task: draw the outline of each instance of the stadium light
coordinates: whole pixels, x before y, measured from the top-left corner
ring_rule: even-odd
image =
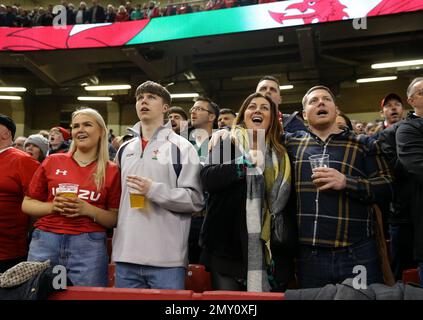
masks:
[[[396,80],[397,78],[397,76],[388,76],[384,77],[380,77],[370,78],[365,78],[357,79],[356,82],[359,83],[376,82],[383,81]]]
[[[0,87],[0,92],[26,92],[27,90],[26,88],[22,87]]]
[[[289,90],[294,88],[294,86],[292,85],[283,85],[279,86],[279,89],[282,90]]]
[[[93,97],[85,96],[81,96],[76,98],[80,101],[110,101],[113,99],[110,97]]]
[[[131,89],[131,85],[125,84],[121,84],[123,85],[107,85],[89,86],[84,86],[84,89],[87,91],[97,91],[116,90],[122,90]]]
[[[20,100],[23,99],[19,96],[16,96],[0,95],[0,100]]]
[[[197,93],[181,93],[179,94],[171,94],[171,98],[173,99],[186,98],[194,98],[199,97],[199,94]]]
[[[412,66],[419,65],[423,65],[423,59],[417,59],[419,60],[414,60],[400,61],[394,62],[380,63],[372,64],[371,67],[373,69],[392,68],[399,67]]]

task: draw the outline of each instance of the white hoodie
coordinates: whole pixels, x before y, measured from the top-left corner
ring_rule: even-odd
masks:
[[[114,232],[112,261],[160,267],[186,267],[188,260],[188,238],[192,213],[202,210],[204,202],[199,173],[200,165],[197,153],[189,141],[174,133],[169,122],[167,124],[157,129],[142,152],[140,137],[136,137],[128,142],[123,151],[120,163],[122,188],[117,226]],[[146,196],[146,204],[144,209],[130,209],[129,194],[125,179],[129,175],[135,175],[150,178],[153,182]],[[179,147],[182,166],[178,178],[171,160],[170,150],[173,143]],[[140,121],[132,128],[134,132],[140,132]]]

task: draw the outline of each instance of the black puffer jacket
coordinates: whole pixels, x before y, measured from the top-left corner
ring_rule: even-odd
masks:
[[[396,135],[396,141],[398,158],[407,173],[411,187],[408,201],[411,207],[411,216],[414,227],[414,256],[416,260],[423,261],[423,118],[410,115],[398,129]]]

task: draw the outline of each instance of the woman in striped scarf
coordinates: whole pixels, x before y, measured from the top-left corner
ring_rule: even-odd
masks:
[[[201,261],[211,273],[213,290],[221,290],[256,291],[261,292],[270,291],[269,272],[272,262],[272,254],[270,248],[270,233],[271,217],[281,213],[287,204],[289,198],[291,185],[291,168],[287,152],[280,142],[282,128],[277,115],[277,108],[271,99],[259,93],[253,93],[243,102],[229,136],[211,149],[206,164],[201,171],[201,177],[204,189],[209,193],[206,208],[207,212],[200,239],[203,250]]]

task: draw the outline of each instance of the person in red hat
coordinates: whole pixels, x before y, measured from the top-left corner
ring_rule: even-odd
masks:
[[[381,114],[384,119],[383,125],[383,129],[389,127],[393,124],[403,119],[404,110],[402,101],[400,96],[394,93],[389,93],[382,99],[381,104]]]
[[[54,127],[50,129],[49,136],[49,149],[47,155],[58,153],[66,153],[69,149],[70,142],[71,136],[69,131],[62,127]]]

